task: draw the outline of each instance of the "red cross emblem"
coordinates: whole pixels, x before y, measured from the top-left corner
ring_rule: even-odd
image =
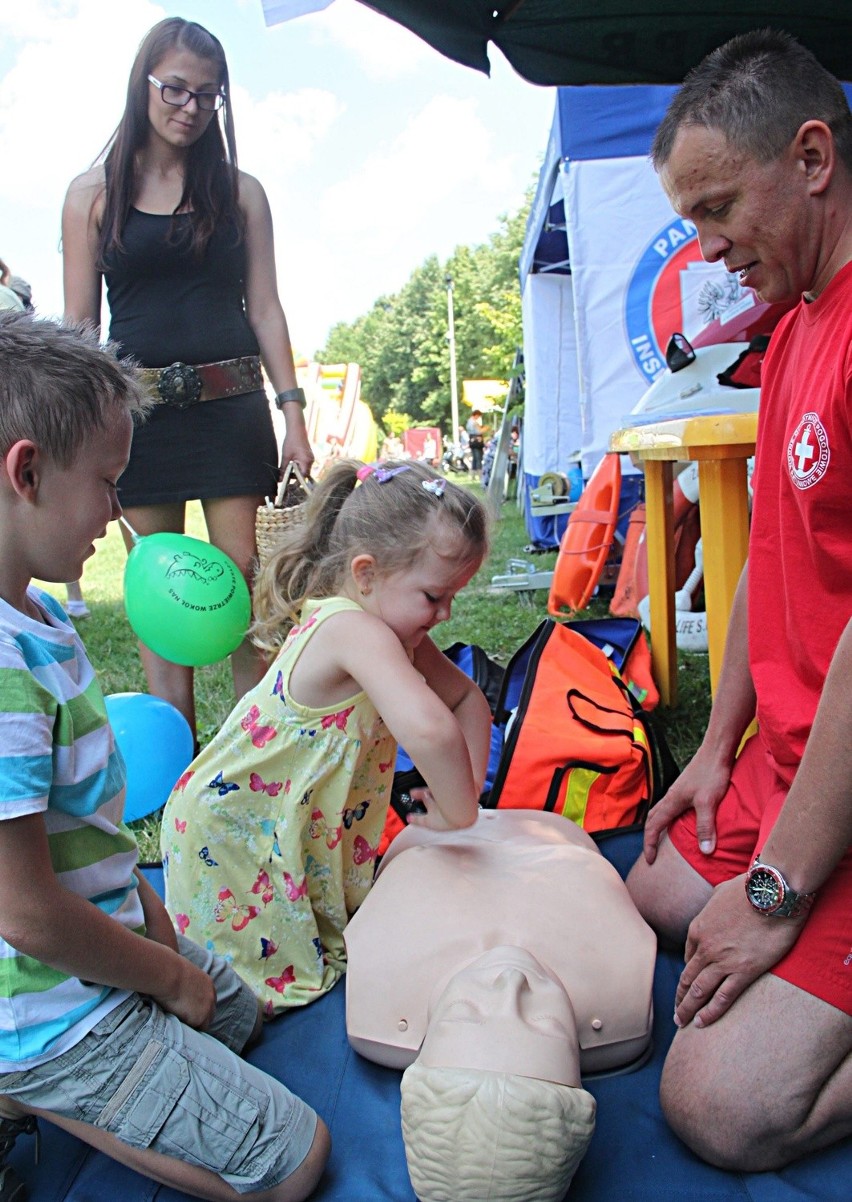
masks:
[[[788,444],[787,453],[788,470],[793,484],[799,489],[809,489],[820,480],[826,472],[830,457],[830,450],[826,431],[817,414],[812,411],[803,415]]]

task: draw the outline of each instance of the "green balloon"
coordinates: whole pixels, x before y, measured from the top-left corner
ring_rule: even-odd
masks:
[[[172,662],[187,666],[207,665],[225,658],[239,646],[246,634],[251,619],[251,599],[246,581],[233,561],[221,550],[201,540],[175,533],[158,533],[140,538],[128,556],[124,579],[125,607],[131,627],[143,643],[160,656]]]

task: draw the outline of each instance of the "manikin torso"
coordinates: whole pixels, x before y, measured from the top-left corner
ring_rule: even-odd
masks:
[[[510,974],[517,969],[512,948],[531,954],[546,972],[529,974],[521,992],[522,1005],[506,1013],[504,1035],[477,1035],[477,1023],[462,1024],[449,1037],[457,1042],[457,1055],[474,1061],[472,1067],[524,1073],[525,1052],[542,1044],[540,1018],[554,1008],[553,978],[565,988],[573,1010],[582,1073],[616,1069],[640,1060],[650,1044],[655,936],[637,912],[621,880],[586,833],[562,817],[539,811],[482,811],[472,828],[442,834],[410,826],[393,841],[370,893],[345,930],[347,953],[347,1030],[352,1046],[370,1060],[401,1069],[414,1062],[450,980],[489,950],[500,948],[493,958]],[[483,977],[462,976],[458,1011],[492,1013],[499,1004],[500,972],[491,990]],[[528,1075],[563,1081],[573,1055],[563,1050],[575,1034],[553,1028],[553,1072],[530,1071]],[[445,1063],[453,1058],[453,1051],[441,1055]]]

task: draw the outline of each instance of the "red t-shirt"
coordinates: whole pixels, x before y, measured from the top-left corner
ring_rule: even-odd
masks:
[[[852,611],[852,270],[852,262],[843,268],[814,302],[802,303],[782,318],[771,339],[763,367],[749,552],[749,656],[757,697],[760,732],[784,781],[791,782],[802,756],[833,652]]]

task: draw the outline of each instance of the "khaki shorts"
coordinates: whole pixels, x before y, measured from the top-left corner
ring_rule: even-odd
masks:
[[[217,994],[217,1012],[210,1032],[197,1032],[147,998],[136,994],[119,1004],[75,1046],[46,1064],[20,1072],[0,1075],[0,1092],[31,1108],[41,1109],[98,1127],[134,1148],[154,1150],[173,1159],[212,1170],[241,1194],[275,1187],[299,1167],[312,1145],[317,1121],[314,1111],[273,1078],[238,1057],[254,1027],[257,1014],[257,999],[225,961],[179,936],[180,952],[213,978]]]

